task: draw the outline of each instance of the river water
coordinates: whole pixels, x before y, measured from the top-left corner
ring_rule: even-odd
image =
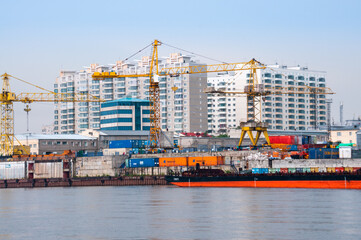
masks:
[[[361,191],[357,190],[295,189],[229,188],[181,188],[170,186],[135,186],[133,187],[97,187],[51,188],[21,189],[0,189],[0,239],[311,239],[361,239]]]

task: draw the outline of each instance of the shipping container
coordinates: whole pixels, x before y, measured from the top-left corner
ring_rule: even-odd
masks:
[[[325,167],[320,167],[318,168],[319,172],[327,172],[327,168]]]
[[[148,141],[144,140],[115,140],[113,141],[109,141],[109,148],[143,148],[147,146]]]
[[[303,168],[296,168],[296,172],[299,173],[303,173]]]
[[[303,172],[306,173],[307,173],[311,172],[311,168],[303,168]]]
[[[103,149],[104,155],[109,156],[120,155],[124,155],[128,153],[129,151],[129,149],[125,148],[110,148],[106,149]]]
[[[280,168],[280,172],[283,173],[288,173],[288,168]]]
[[[340,147],[339,150],[339,157],[342,158],[351,158],[352,156],[352,148],[350,147]]]
[[[288,150],[290,145],[288,144],[271,144],[271,148],[275,149]]]
[[[302,148],[306,149],[313,148],[326,148],[327,146],[327,144],[306,144],[302,145]]]
[[[159,158],[159,166],[162,167],[167,167],[184,166],[188,166],[187,159],[187,157],[169,157],[167,158]]]
[[[291,173],[295,173],[296,172],[296,168],[288,168],[288,172]]]
[[[260,168],[260,173],[263,174],[268,174],[269,173],[269,169],[267,168]]]
[[[217,156],[206,156],[202,157],[188,157],[188,166],[196,166],[197,164],[197,163],[201,166],[216,166],[217,164]]]
[[[260,168],[252,168],[252,174],[260,174]]]
[[[273,144],[284,144],[289,145],[298,144],[295,141],[295,136],[269,136],[270,143]]]
[[[134,159],[129,159],[128,161],[128,165],[130,168],[147,167],[158,167],[159,165],[159,159],[157,158],[138,158]]]
[[[311,143],[310,142],[310,136],[302,136],[302,144],[301,142],[302,145],[307,144]]]
[[[223,156],[217,156],[217,165],[224,165],[225,163],[225,157]]]
[[[319,172],[319,168],[315,167],[311,167],[313,168],[310,168],[311,172],[315,173]]]
[[[269,168],[269,173],[274,173],[272,174],[277,173],[281,170],[278,168]]]
[[[34,178],[63,178],[63,163],[61,162],[35,162],[34,165]]]
[[[353,172],[353,168],[351,167],[345,167],[344,171],[347,172]]]
[[[0,162],[0,179],[4,180],[11,179],[24,179],[25,177],[25,163],[27,162],[21,161],[17,162]]]
[[[336,171],[335,167],[327,167],[326,169],[328,173],[335,173]]]
[[[289,147],[288,151],[298,151],[298,146],[296,145],[289,145]]]
[[[335,170],[335,172],[339,172],[340,173],[344,172],[344,168],[342,167],[336,167]]]
[[[132,141],[134,140],[116,140],[114,141],[109,141],[109,148],[133,148],[133,143]]]
[[[339,157],[339,149],[335,148],[310,148],[308,149],[309,155],[309,159],[338,159]]]

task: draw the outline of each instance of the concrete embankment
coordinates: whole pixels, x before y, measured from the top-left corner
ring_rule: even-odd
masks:
[[[24,188],[47,187],[69,187],[92,186],[131,186],[154,185],[166,185],[168,184],[165,179],[161,176],[137,176],[135,177],[106,177],[84,178],[80,178],[64,179],[60,178],[44,179],[24,179],[4,180],[0,180],[0,188]]]

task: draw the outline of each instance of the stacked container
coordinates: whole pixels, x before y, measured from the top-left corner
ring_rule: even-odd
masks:
[[[339,150],[335,148],[309,148],[309,159],[338,159],[339,157]]]
[[[128,161],[126,161],[127,167],[131,168],[146,167],[159,167],[159,159],[157,158],[142,158],[138,159],[128,159]]]

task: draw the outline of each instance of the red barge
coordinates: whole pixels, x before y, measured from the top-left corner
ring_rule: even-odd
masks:
[[[181,176],[166,176],[165,178],[167,182],[180,187],[240,187],[263,188],[303,188],[336,189],[361,189],[361,172],[359,171],[351,173],[344,172],[340,173],[295,173],[255,174],[250,173],[240,174],[227,174],[223,171],[218,169],[200,169],[196,170],[183,172]]]

